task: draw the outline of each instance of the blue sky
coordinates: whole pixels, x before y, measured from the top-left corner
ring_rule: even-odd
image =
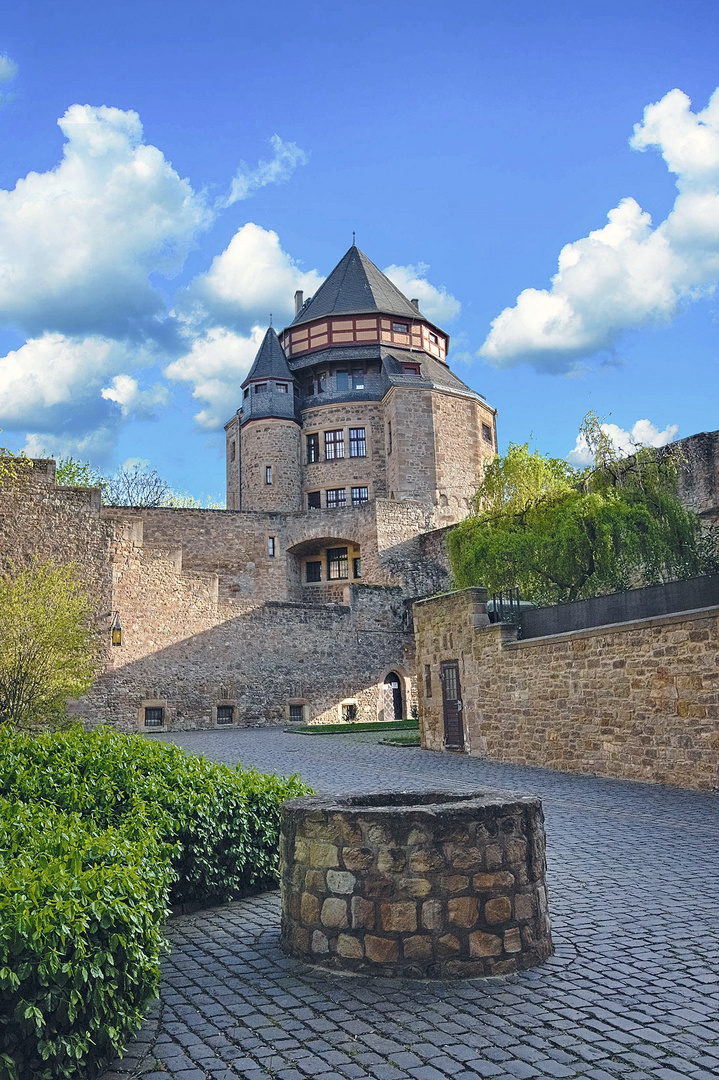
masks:
[[[719,10],[713,1],[599,3],[462,2],[306,3],[97,2],[26,0],[7,7],[0,36],[0,421],[2,444],[89,458],[106,471],[129,458],[148,460],[180,491],[211,494],[223,490],[222,425],[240,404],[238,389],[271,313],[277,326],[290,320],[295,287],[311,293],[346,251],[355,229],[359,246],[413,296],[452,335],[451,366],[498,409],[500,446],[532,437],[541,449],[561,457],[573,450],[581,418],[590,408],[607,419],[620,442],[627,432],[656,443],[717,427],[719,324],[719,101],[707,108],[719,81]]]

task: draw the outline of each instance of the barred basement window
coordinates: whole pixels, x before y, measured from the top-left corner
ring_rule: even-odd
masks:
[[[492,433],[490,426],[482,422],[482,432],[483,438],[487,443],[493,444],[493,440]]]
[[[307,459],[308,463],[318,462],[320,457],[319,438],[319,433],[309,434],[306,438],[307,454]]]
[[[216,722],[218,726],[234,724],[234,706],[230,705],[221,705],[217,707],[217,717]]]
[[[366,456],[366,443],[365,428],[349,429],[350,447],[350,457],[362,457]]]
[[[342,428],[338,430],[328,431],[324,432],[325,452],[325,460],[331,460],[344,458],[344,432]]]
[[[345,507],[346,505],[346,494],[345,489],[331,489],[326,491],[326,505],[327,509]]]
[[[348,548],[342,548],[328,549],[327,553],[328,565],[328,580],[341,580],[348,579]]]
[[[301,704],[290,704],[289,709],[289,718],[291,722],[304,722],[304,706]]]
[[[321,561],[308,561],[306,564],[306,581],[312,583],[321,581]]]
[[[160,727],[164,725],[164,707],[151,707],[147,706],[144,711],[144,727]]]
[[[321,491],[316,491],[307,493],[307,502],[309,510],[320,509],[321,507]]]
[[[351,498],[353,506],[361,506],[368,502],[368,487],[353,487],[351,490]]]

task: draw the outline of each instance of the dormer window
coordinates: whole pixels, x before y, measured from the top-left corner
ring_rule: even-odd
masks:
[[[335,383],[337,391],[349,390],[349,375],[347,370],[337,370],[335,374]]]
[[[352,368],[352,383],[353,389],[364,389],[365,385],[365,374],[363,368]]]
[[[248,397],[250,393],[250,388],[248,387],[244,389],[243,396],[244,399],[248,398]]]
[[[435,333],[429,332],[429,340],[431,344],[438,345],[438,337]]]
[[[405,334],[409,332],[409,328],[408,324],[399,322],[392,322],[392,328],[393,332],[397,333],[401,333]]]
[[[288,384],[284,383],[277,383],[276,386],[279,392],[287,394],[288,392]]]
[[[263,393],[267,391],[268,387],[268,383],[257,383],[254,387],[255,394]]]
[[[419,365],[415,364],[402,363],[402,375],[420,376],[420,369]]]

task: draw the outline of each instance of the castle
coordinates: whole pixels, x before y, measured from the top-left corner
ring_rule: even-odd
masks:
[[[294,322],[278,334],[269,328],[243,386],[240,407],[226,426],[227,511],[101,507],[97,490],[55,487],[53,461],[40,461],[1,497],[0,548],[3,559],[23,560],[28,554],[81,564],[96,601],[97,624],[106,647],[104,672],[74,711],[88,723],[109,722],[123,729],[163,730],[315,720],[373,719],[409,715],[416,699],[411,601],[449,587],[444,531],[466,515],[486,462],[496,453],[496,411],[452,372],[447,363],[449,338],[354,245],[314,295],[306,301],[296,293]]]

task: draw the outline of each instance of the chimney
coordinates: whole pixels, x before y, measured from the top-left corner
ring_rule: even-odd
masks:
[[[295,305],[295,315],[299,314],[300,310],[302,309],[303,303],[303,290],[297,290],[294,295]]]
[[[414,298],[410,300],[410,302],[415,309],[419,312],[419,300],[418,298]]]

